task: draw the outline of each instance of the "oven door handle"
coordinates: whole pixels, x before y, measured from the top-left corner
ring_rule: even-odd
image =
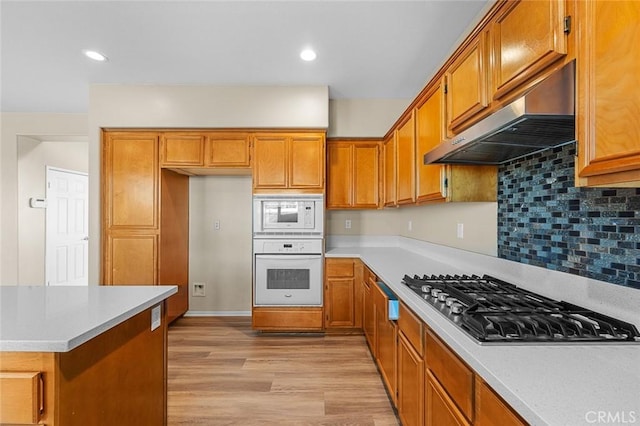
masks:
[[[288,258],[295,257],[295,260],[315,260],[320,258],[323,256],[320,254],[292,254],[288,253],[286,254],[280,254],[276,255],[270,254],[264,255],[266,254],[256,254],[256,259],[277,260],[284,260],[284,258]]]

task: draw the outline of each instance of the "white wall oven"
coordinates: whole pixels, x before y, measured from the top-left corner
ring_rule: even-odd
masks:
[[[254,244],[254,306],[322,306],[323,244],[323,239],[255,239]]]
[[[297,194],[295,195],[255,195],[253,203],[253,216],[254,238],[279,238],[283,236],[296,236],[306,238],[322,238],[324,226],[324,198],[320,195],[315,194],[309,195]]]

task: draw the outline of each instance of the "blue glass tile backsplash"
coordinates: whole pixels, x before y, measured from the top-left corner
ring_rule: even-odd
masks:
[[[499,167],[498,194],[498,257],[506,259],[640,289],[640,188],[574,188],[575,144],[570,144],[507,163]]]

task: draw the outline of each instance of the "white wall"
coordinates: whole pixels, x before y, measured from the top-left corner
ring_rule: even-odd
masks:
[[[335,99],[329,101],[329,122],[328,137],[383,137],[412,101],[412,99]]]
[[[88,142],[56,141],[43,141],[25,136],[18,138],[18,278],[18,285],[44,285],[45,279],[45,231],[46,209],[32,208],[28,205],[30,197],[44,198],[46,194],[46,166],[84,172],[88,172]]]
[[[189,278],[191,283],[196,282],[205,283],[205,297],[191,297],[189,311],[202,313],[237,312],[251,312],[252,278],[252,184],[251,176],[204,176],[189,178]],[[216,220],[220,221],[220,230],[214,230],[214,224]]]
[[[0,285],[15,285],[18,281],[18,159],[17,151],[18,141],[19,136],[30,136],[37,139],[52,136],[87,136],[87,114],[18,113],[2,113],[0,117],[1,121],[0,146],[0,262]]]
[[[99,204],[100,128],[303,128],[326,129],[328,125],[328,87],[307,86],[303,87],[219,87],[211,86],[141,86],[95,85],[90,88],[89,117],[90,235],[100,236]],[[250,219],[251,206],[246,206],[238,216],[241,220],[234,222],[235,209],[226,202],[237,196],[233,203],[238,206],[251,199],[251,179],[246,177],[227,178],[210,177],[200,180],[191,179],[194,222],[190,224],[190,283],[201,280],[207,283],[206,298],[190,297],[190,311],[249,311],[251,300],[251,228],[246,229],[246,221]],[[90,283],[97,283],[99,279],[100,247],[97,241],[90,239]],[[206,218],[211,214],[227,217],[220,232],[213,235],[209,234],[212,223]],[[224,270],[218,268],[217,256],[224,260]],[[244,230],[249,241],[236,238]],[[225,189],[224,182],[236,190]],[[208,235],[212,238],[202,241],[203,237]],[[218,204],[218,195],[222,201]]]
[[[460,203],[438,204],[422,206],[408,206],[397,208],[388,208],[380,210],[333,210],[327,212],[327,234],[332,235],[398,235],[471,251],[493,256],[497,256],[497,204],[492,202],[483,203]],[[462,223],[464,227],[463,239],[457,238],[457,223]],[[351,220],[351,229],[345,229],[345,219]],[[408,229],[408,221],[412,221],[412,231]]]

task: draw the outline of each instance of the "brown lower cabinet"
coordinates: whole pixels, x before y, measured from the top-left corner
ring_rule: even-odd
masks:
[[[511,409],[507,403],[502,400],[478,375],[476,375],[475,386],[475,392],[476,414],[474,424],[480,426],[520,426],[528,424],[523,420]]]
[[[362,303],[362,324],[365,337],[371,352],[374,358],[376,357],[375,332],[376,325],[375,308],[372,289],[375,284],[377,278],[365,265],[363,274],[362,285],[363,302]]]
[[[471,424],[464,416],[457,407],[444,388],[434,376],[428,368],[426,374],[425,410],[426,418],[425,424],[428,426],[468,426]]]
[[[334,327],[351,326],[352,322],[363,331],[372,356],[377,365],[389,396],[397,410],[402,426],[445,426],[449,425],[464,426],[474,425],[485,426],[520,426],[528,424],[432,330],[407,306],[400,300],[398,321],[389,320],[389,298],[378,284],[378,277],[358,259],[328,259],[326,261],[327,270],[326,285],[336,287],[329,290],[330,298],[325,292],[325,329],[332,323]],[[296,323],[300,318],[290,318],[289,323]],[[346,300],[340,298],[348,299],[350,307],[344,306]],[[283,318],[280,311],[274,318]],[[315,327],[323,320],[318,317]],[[351,284],[355,281],[355,289],[353,293]],[[353,320],[350,312],[355,312]],[[283,324],[273,324],[277,328]]]
[[[395,321],[389,320],[388,310],[389,300],[388,296],[377,285],[372,289],[375,307],[376,329],[376,360],[384,382],[394,404],[396,403],[397,370],[397,326]]]
[[[397,411],[403,426],[417,426],[424,425],[424,335],[422,322],[401,302],[399,307],[398,330],[398,344],[397,367],[398,384],[397,389]]]

